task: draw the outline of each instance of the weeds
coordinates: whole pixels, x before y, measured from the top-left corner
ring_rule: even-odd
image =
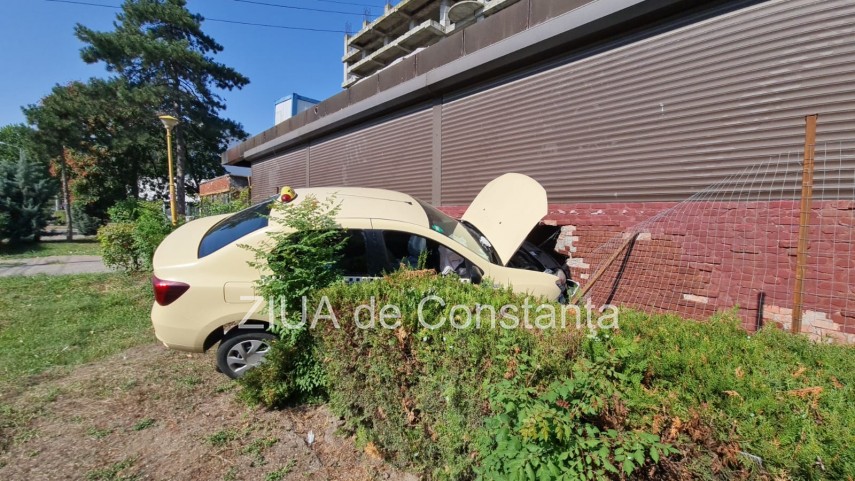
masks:
[[[117,462],[106,468],[90,471],[86,476],[87,481],[132,481],[140,478],[140,476],[136,474],[123,474],[123,472],[130,469],[136,461],[136,459],[131,457],[119,462]]]
[[[290,460],[286,465],[276,470],[269,473],[265,476],[265,481],[281,481],[287,475],[291,473],[296,464],[295,460]]]
[[[114,432],[110,429],[99,429],[93,426],[87,429],[87,435],[97,440],[102,439]]]
[[[203,382],[202,378],[196,375],[189,375],[180,377],[177,381],[181,384],[187,387],[193,387],[198,385]]]
[[[256,439],[241,451],[245,454],[250,454],[253,458],[253,466],[262,466],[266,464],[266,461],[263,455],[264,451],[278,442],[278,439],[274,437],[267,437]]]
[[[237,475],[238,471],[237,467],[233,466],[229,468],[229,469],[225,474],[223,479],[225,480],[223,481],[236,481],[237,479]]]
[[[141,431],[147,429],[155,424],[155,420],[151,418],[146,418],[137,422],[132,428],[133,431]]]
[[[212,446],[216,447],[220,447],[224,446],[234,440],[238,438],[238,434],[236,431],[227,429],[228,430],[221,430],[209,436],[208,436],[207,440]]]

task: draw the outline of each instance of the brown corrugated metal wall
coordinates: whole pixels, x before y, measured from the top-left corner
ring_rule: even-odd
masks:
[[[252,164],[252,177],[253,181],[252,194],[253,200],[257,202],[278,193],[282,186],[289,185],[293,187],[306,187],[306,164],[307,156],[306,149],[299,149],[277,157]]]
[[[253,201],[259,201],[276,193],[284,184],[295,187],[314,186],[354,186],[383,188],[400,191],[429,200],[431,195],[432,155],[431,151],[432,119],[430,106],[418,109],[414,112],[377,123],[371,126],[337,135],[277,157],[252,164],[253,185]]]
[[[449,205],[467,204],[485,183],[502,172],[515,171],[535,176],[547,188],[551,203],[598,201],[679,200],[753,163],[803,148],[803,115],[820,112],[821,140],[852,136],[855,125],[855,1],[774,1],[699,23],[586,59],[561,66],[448,102],[443,107],[442,138],[442,204]]]
[[[819,141],[852,138],[855,131],[855,3],[850,0],[776,0],[737,11],[573,62],[566,61],[491,87],[479,87],[444,98],[434,114],[426,107],[315,142],[283,157],[252,163],[256,199],[269,195],[281,185],[358,185],[398,190],[446,205],[467,205],[485,183],[502,173],[512,171],[530,174],[546,185],[551,203],[683,200],[698,190],[760,161],[802,150],[804,114],[821,113]],[[845,167],[855,169],[855,160],[849,158]],[[433,181],[439,194],[432,196]]]
[[[429,106],[415,112],[320,142],[311,144],[309,159],[309,186],[354,186],[383,188],[405,192],[418,197],[429,198],[431,191],[431,142],[432,122]]]

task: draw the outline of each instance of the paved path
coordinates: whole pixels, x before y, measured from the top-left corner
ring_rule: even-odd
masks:
[[[55,275],[108,272],[109,270],[103,263],[100,256],[78,255],[80,256],[54,256],[18,259],[0,259],[0,277],[4,277],[20,275],[29,276],[40,274]]]

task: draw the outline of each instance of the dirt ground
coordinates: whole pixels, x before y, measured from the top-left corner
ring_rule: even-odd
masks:
[[[134,348],[112,357],[64,372],[53,372],[31,380],[29,385],[4,389],[0,396],[0,480],[261,480],[268,481],[318,479],[331,480],[418,479],[395,470],[355,448],[353,441],[338,433],[339,421],[323,406],[302,407],[283,411],[269,411],[247,407],[235,398],[238,385],[215,371],[213,355],[176,353],[154,344]]]

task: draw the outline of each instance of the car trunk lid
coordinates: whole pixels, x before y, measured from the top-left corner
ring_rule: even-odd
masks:
[[[198,249],[201,238],[206,234],[211,227],[221,220],[230,216],[229,214],[201,218],[184,224],[167,236],[156,249],[152,263],[155,272],[161,268],[178,267],[183,265],[195,263],[198,258]]]

